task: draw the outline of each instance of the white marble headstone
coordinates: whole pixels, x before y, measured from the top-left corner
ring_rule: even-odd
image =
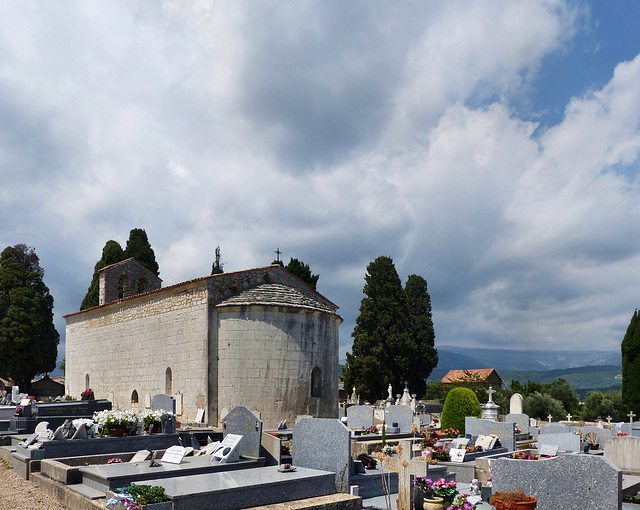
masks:
[[[161,460],[163,463],[180,464],[186,453],[185,447],[175,445],[171,447],[166,450]]]
[[[510,401],[510,409],[509,414],[523,414],[523,397],[520,393],[516,393],[511,396]]]

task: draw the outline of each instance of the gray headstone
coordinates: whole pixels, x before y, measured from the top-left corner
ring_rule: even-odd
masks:
[[[172,396],[165,394],[158,394],[152,397],[151,406],[152,411],[166,411],[175,414],[176,407],[175,400]]]
[[[631,425],[633,424],[623,422],[613,423],[613,433],[616,434],[621,433],[625,433],[629,435],[631,435],[632,430]]]
[[[581,429],[583,433],[583,440],[587,440],[585,438],[586,434],[595,434],[598,438],[599,448],[603,449],[604,444],[608,442],[612,438],[613,434],[611,430],[598,427],[586,426]]]
[[[522,434],[529,434],[529,416],[525,414],[513,414],[511,413],[505,416],[505,422],[514,423],[520,429]]]
[[[413,413],[411,407],[404,405],[393,405],[385,408],[385,425],[391,428],[396,422],[400,433],[409,433],[412,431]]]
[[[239,446],[239,453],[241,456],[256,457],[260,457],[260,448],[262,433],[262,422],[246,407],[242,406],[238,406],[228,413],[222,421],[223,433],[223,438],[230,434],[235,434],[243,436]]]
[[[510,401],[510,405],[509,414],[523,414],[523,397],[520,393],[516,393],[511,396]]]
[[[544,445],[553,445],[558,446],[560,452],[572,452],[576,453],[580,452],[580,436],[570,433],[556,433],[554,434],[540,434],[537,443],[539,448]]]
[[[515,423],[510,423],[498,422],[491,420],[480,419],[473,417],[465,417],[465,433],[467,436],[476,437],[480,435],[488,435],[493,434],[498,436],[501,445],[509,451],[515,451],[516,447],[515,432]]]
[[[350,476],[351,448],[351,441],[349,429],[339,420],[333,419],[306,418],[301,420],[295,425],[292,444],[292,457],[293,465],[296,466],[327,471],[336,473],[336,487],[338,491],[346,492],[349,486]]]
[[[565,425],[557,423],[552,423],[548,424],[540,426],[540,434],[553,433],[557,433],[570,432],[571,429]]]
[[[529,461],[501,458],[494,460],[491,466],[493,492],[522,490],[538,499],[537,510],[579,509],[590,510],[619,509],[622,484],[622,471],[602,456],[571,454],[536,461]]]
[[[632,472],[640,472],[640,438],[632,436],[615,436],[604,445],[604,457],[608,459],[619,468],[625,471]]]
[[[347,426],[351,429],[358,429],[367,428],[373,426],[374,420],[374,409],[369,406],[352,406],[347,409]]]

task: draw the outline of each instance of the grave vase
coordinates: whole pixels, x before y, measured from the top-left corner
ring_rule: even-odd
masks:
[[[426,510],[443,510],[444,506],[444,500],[440,497],[435,496],[431,499],[424,498],[423,509]]]

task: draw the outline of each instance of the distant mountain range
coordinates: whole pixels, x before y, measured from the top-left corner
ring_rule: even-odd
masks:
[[[613,366],[621,366],[621,351],[571,351],[517,350],[472,348],[449,346],[437,346],[439,360],[437,369],[456,369],[491,368],[513,370],[542,371],[563,369],[577,367],[606,365]]]

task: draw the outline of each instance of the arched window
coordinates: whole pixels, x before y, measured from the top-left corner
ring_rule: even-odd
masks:
[[[138,404],[139,400],[137,389],[132,392],[131,399],[131,403],[134,404]]]
[[[85,377],[85,389],[90,389],[90,379],[89,374],[86,374]]]
[[[142,293],[146,291],[148,285],[148,281],[144,278],[140,278],[138,281],[137,286],[138,293]]]
[[[165,375],[165,392],[168,396],[172,394],[172,371],[170,367],[169,366],[166,370]]]
[[[311,397],[321,397],[321,371],[319,367],[314,367],[311,373]]]
[[[118,291],[118,298],[121,299],[124,297],[124,290],[127,279],[126,275],[122,275],[119,280]]]

